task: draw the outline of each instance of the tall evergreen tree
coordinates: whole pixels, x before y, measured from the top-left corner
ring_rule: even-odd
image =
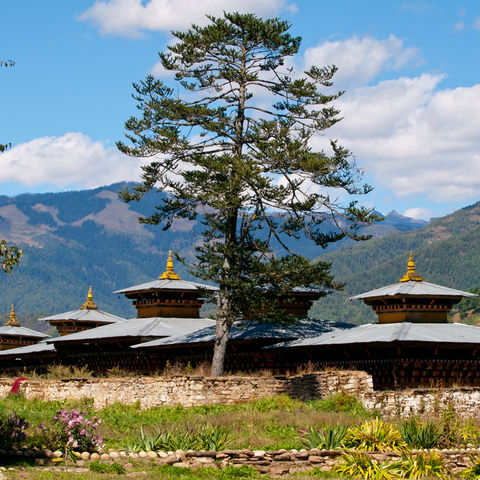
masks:
[[[0,268],[3,272],[7,273],[11,273],[14,267],[19,263],[22,252],[19,248],[14,245],[8,244],[5,239],[0,239]],[[0,67],[12,67],[15,63],[11,60],[6,61],[0,60]],[[11,144],[7,143],[8,144],[0,144],[0,153],[10,148]]]
[[[298,52],[302,38],[289,35],[290,23],[276,19],[261,19],[252,14],[224,13],[223,18],[208,17],[210,23],[204,27],[193,25],[187,32],[173,32],[176,42],[158,56],[165,71],[174,73],[175,88],[151,75],[133,87],[141,116],[130,118],[125,125],[130,144],[117,143],[118,148],[127,155],[156,158],[143,167],[142,184],[122,194],[125,200],[139,199],[156,186],[170,193],[153,214],[141,221],[169,228],[176,218],[194,219],[201,213],[204,244],[196,248],[196,262],[189,267],[195,276],[218,283],[216,340],[212,365],[212,375],[222,375],[227,342],[232,323],[245,311],[254,312],[257,319],[276,315],[274,299],[297,286],[337,287],[329,271],[330,265],[322,262],[312,264],[304,257],[295,253],[282,240],[286,235],[296,238],[305,235],[323,247],[346,236],[356,239],[364,238],[355,233],[359,224],[376,220],[373,210],[357,206],[355,200],[344,203],[337,200],[338,189],[349,195],[365,194],[371,190],[371,186],[361,184],[361,174],[347,149],[332,141],[330,154],[312,149],[311,137],[339,121],[338,111],[332,104],[342,93],[322,93],[322,89],[331,86],[336,67],[312,67],[299,78],[286,65],[286,60]],[[321,223],[329,216],[339,224],[339,230],[325,233]],[[284,255],[275,257],[272,252],[280,245],[285,248]]]

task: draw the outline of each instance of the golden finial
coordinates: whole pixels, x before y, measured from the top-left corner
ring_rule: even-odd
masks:
[[[400,282],[413,281],[422,281],[425,279],[416,273],[415,268],[415,264],[412,251],[410,251],[410,255],[409,255],[407,272],[400,280]]]
[[[166,270],[162,275],[158,277],[159,279],[180,280],[180,279],[179,275],[174,272],[173,267],[172,253],[170,249],[168,256]]]
[[[20,326],[20,324],[16,318],[15,309],[14,311],[14,306],[12,303],[9,320],[7,321],[5,325],[8,326]]]
[[[79,308],[81,309],[98,309],[97,305],[93,302],[92,286],[90,286],[88,293],[86,302]]]

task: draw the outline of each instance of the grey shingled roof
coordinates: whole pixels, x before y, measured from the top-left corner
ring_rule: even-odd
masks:
[[[55,348],[53,344],[48,344],[44,341],[32,345],[5,350],[0,351],[0,357],[11,356],[25,355],[35,353],[54,352]]]
[[[79,309],[72,311],[66,312],[50,316],[41,318],[38,320],[43,321],[70,320],[73,320],[85,322],[91,322],[96,323],[100,322],[107,323],[114,323],[127,320],[126,319],[97,309]]]
[[[182,280],[160,279],[156,279],[156,280],[146,283],[130,287],[113,292],[116,293],[127,293],[132,292],[153,290],[157,289],[170,290],[198,290],[217,291],[218,287]]]
[[[311,337],[333,330],[340,328],[348,328],[352,325],[337,322],[337,323],[315,319],[304,319],[292,325],[281,325],[269,323],[239,322],[232,327],[229,338],[231,340],[252,340],[256,338],[269,338],[281,340]],[[185,335],[174,336],[151,341],[131,346],[133,348],[147,348],[187,344],[209,343],[214,341],[215,337],[215,324],[208,327],[196,330]]]
[[[137,337],[141,338],[150,337],[156,338],[177,335],[181,335],[216,323],[214,320],[203,318],[181,318],[154,317],[150,318],[135,318],[67,335],[49,340],[49,343],[79,342],[97,340],[104,340],[110,338],[127,337]]]
[[[49,335],[30,329],[25,327],[9,325],[5,325],[0,327],[0,335],[11,336],[17,336],[37,338],[44,338],[49,337]]]
[[[420,323],[400,322],[402,323],[378,324],[367,324],[347,330],[338,330],[315,337],[292,341],[277,345],[273,347],[296,347],[342,345],[375,343],[410,342],[443,343],[480,343],[480,327],[456,323]]]
[[[406,282],[401,282],[370,291],[351,297],[350,300],[365,299],[389,296],[403,295],[416,296],[436,296],[459,297],[475,297],[475,294],[438,285],[422,281],[408,281]]]

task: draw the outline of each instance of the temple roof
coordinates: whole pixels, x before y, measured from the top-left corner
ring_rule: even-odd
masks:
[[[229,340],[253,340],[257,338],[265,338],[276,339],[280,341],[289,339],[304,338],[316,336],[320,334],[341,328],[349,328],[353,325],[337,322],[325,321],[316,319],[303,319],[291,325],[281,325],[270,323],[244,322],[236,322],[230,331]],[[215,324],[183,335],[164,338],[143,343],[131,346],[134,348],[146,348],[187,344],[208,343],[214,342],[215,338]]]
[[[49,335],[21,326],[17,319],[15,313],[14,306],[12,303],[10,314],[8,319],[4,326],[0,326],[0,335],[3,336],[29,337],[32,338],[44,338],[49,337]]]
[[[442,286],[426,282],[415,270],[415,264],[412,251],[410,251],[407,267],[407,272],[397,283],[383,287],[354,296],[350,297],[350,300],[364,299],[371,299],[384,297],[401,296],[419,296],[434,297],[438,296],[449,297],[475,297],[475,294]]]
[[[14,348],[0,351],[0,357],[9,356],[24,355],[36,353],[53,352],[55,351],[55,347],[51,344],[47,344],[45,340],[43,340],[35,344],[16,348]]]
[[[435,296],[458,297],[475,297],[475,294],[442,286],[422,281],[411,281],[401,282],[370,291],[351,297],[350,300],[365,299],[389,296],[401,295],[416,296]]]
[[[70,320],[83,322],[102,323],[106,324],[120,322],[126,319],[103,311],[98,309],[97,305],[93,302],[92,287],[90,286],[87,296],[87,300],[82,305],[79,309],[54,315],[38,319],[41,321],[59,321]]]
[[[156,338],[177,335],[181,335],[207,326],[214,325],[215,321],[211,319],[201,318],[150,317],[152,318],[135,318],[116,323],[95,328],[51,339],[49,343],[57,343],[74,342],[76,343],[89,342],[93,340],[103,340],[122,337],[127,338],[136,338],[152,337]]]
[[[49,337],[49,335],[24,327],[18,326],[6,325],[0,327],[0,336],[17,336],[37,338],[44,338]]]
[[[113,292],[116,293],[124,293],[122,294],[130,293],[154,290],[188,290],[193,291],[198,290],[217,291],[219,287],[182,280],[179,275],[174,272],[173,267],[172,253],[170,250],[168,255],[166,271],[155,280],[150,282],[129,287]]]
[[[480,344],[480,327],[456,323],[418,323],[402,322],[400,323],[374,324],[367,324],[347,330],[338,330],[315,337],[292,341],[276,345],[272,348],[283,347],[296,347],[342,345],[405,342],[447,343],[459,343]]]

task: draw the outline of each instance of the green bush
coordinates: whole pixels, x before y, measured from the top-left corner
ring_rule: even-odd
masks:
[[[382,464],[369,457],[368,455],[362,452],[351,452],[343,455],[337,464],[333,469],[334,472],[342,476],[359,479],[370,480],[390,480],[396,476],[394,469],[389,463]]]
[[[322,399],[308,402],[306,404],[317,410],[321,411],[337,413],[345,413],[352,416],[371,417],[371,413],[367,410],[358,398],[343,392],[332,394]]]
[[[397,471],[398,476],[402,478],[412,479],[427,478],[437,478],[444,479],[448,478],[448,473],[444,465],[443,459],[439,454],[433,453],[421,453],[416,455],[408,454],[404,454],[400,460],[391,463],[392,468]]]
[[[402,451],[406,448],[406,444],[403,440],[399,430],[394,425],[375,419],[349,428],[343,440],[345,447],[363,451]]]
[[[319,430],[310,427],[306,429],[298,429],[303,445],[309,449],[315,448],[332,450],[338,448],[343,447],[343,441],[349,427],[338,425],[329,425]]]
[[[442,428],[431,422],[422,422],[415,418],[410,418],[410,419],[403,421],[399,427],[399,430],[403,439],[409,447],[413,448],[430,449],[438,446],[441,442],[443,433]]]

